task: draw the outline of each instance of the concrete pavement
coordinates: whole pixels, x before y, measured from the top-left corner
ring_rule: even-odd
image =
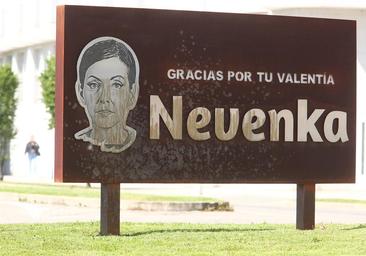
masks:
[[[175,195],[198,195],[214,197],[229,201],[234,208],[234,212],[202,212],[196,211],[190,212],[134,211],[121,210],[121,220],[131,222],[171,222],[204,223],[284,223],[295,224],[296,208],[296,185],[212,185],[184,184],[180,185],[174,184],[121,184],[122,188],[130,192],[138,193]],[[41,199],[34,203],[24,199],[24,195],[0,193],[0,223],[46,223],[80,221],[99,221],[99,199],[71,198],[63,198],[69,203],[56,202],[61,200],[58,196],[55,203],[42,203]],[[316,223],[366,223],[366,204],[316,202]],[[344,198],[366,200],[366,191],[361,187],[348,187],[351,185],[319,185],[317,189],[317,198]],[[71,204],[70,200],[75,200]]]

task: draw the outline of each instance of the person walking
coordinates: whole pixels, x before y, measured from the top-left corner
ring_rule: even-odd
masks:
[[[37,169],[37,159],[40,155],[39,148],[40,148],[38,144],[34,139],[32,135],[32,137],[31,140],[27,143],[25,151],[26,152],[24,153],[28,155],[29,165],[29,175],[32,176],[36,175]]]

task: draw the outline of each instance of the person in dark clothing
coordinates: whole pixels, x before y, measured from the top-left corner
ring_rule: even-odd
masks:
[[[36,159],[39,155],[40,156],[39,148],[40,148],[37,142],[34,141],[34,139],[30,139],[32,140],[28,142],[26,146],[25,153],[26,154],[28,154],[29,164],[29,173],[31,174],[35,174],[36,170]]]

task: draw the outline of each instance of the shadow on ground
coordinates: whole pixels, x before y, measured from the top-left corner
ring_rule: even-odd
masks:
[[[366,229],[366,224],[361,224],[355,227],[345,228],[341,230],[347,231],[354,230],[362,229]]]
[[[200,233],[209,232],[213,233],[220,232],[256,232],[267,231],[276,230],[273,228],[254,229],[246,228],[241,228],[243,229],[237,228],[220,228],[218,229],[166,229],[152,230],[140,232],[137,232],[122,234],[122,236],[131,237],[141,236],[146,235],[160,233],[174,233],[179,232],[196,233]]]

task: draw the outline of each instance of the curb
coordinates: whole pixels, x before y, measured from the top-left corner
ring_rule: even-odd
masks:
[[[134,210],[157,211],[234,211],[230,206],[229,202],[189,202],[149,202],[127,201],[121,201],[121,206],[127,210]]]
[[[233,211],[233,208],[231,207],[229,202],[175,202],[137,201],[121,200],[120,206],[122,210],[130,210],[153,211]],[[100,199],[94,198],[83,198],[60,196],[37,195],[33,194],[20,194],[16,193],[0,192],[0,199],[7,197],[5,199],[19,202],[41,204],[63,205],[66,206],[79,207],[100,208]]]

